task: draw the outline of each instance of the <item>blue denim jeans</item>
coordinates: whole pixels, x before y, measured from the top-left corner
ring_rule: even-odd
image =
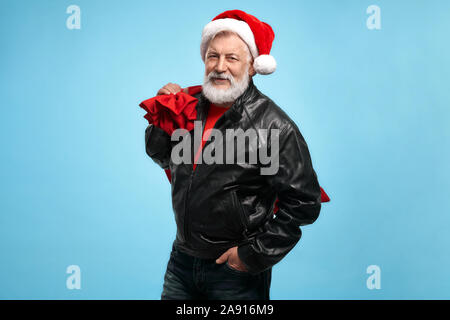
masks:
[[[174,243],[168,264],[164,279],[163,290],[161,297],[162,300],[270,300],[269,295],[271,279],[271,268],[255,275],[231,268],[226,262],[222,264],[217,264],[214,259],[202,259],[190,256],[183,252],[179,251]]]

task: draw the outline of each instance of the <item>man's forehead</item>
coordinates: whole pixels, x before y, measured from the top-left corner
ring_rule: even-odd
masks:
[[[234,34],[229,34],[225,35],[220,35],[211,40],[208,46],[207,51],[213,50],[214,51],[220,51],[226,53],[226,54],[237,53],[241,52],[246,49],[243,47],[246,45],[240,38],[240,37]]]

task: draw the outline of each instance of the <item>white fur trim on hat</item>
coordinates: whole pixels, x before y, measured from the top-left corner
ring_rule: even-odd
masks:
[[[218,32],[227,30],[234,32],[239,35],[246,44],[247,44],[254,59],[259,55],[257,47],[255,43],[254,35],[247,23],[243,21],[230,18],[224,18],[211,21],[205,26],[202,33],[201,46],[201,57],[204,62],[205,60],[205,55],[210,41]]]
[[[276,61],[273,56],[264,54],[259,56],[254,60],[253,68],[254,66],[255,71],[259,74],[265,75],[273,73],[276,69],[277,66]]]

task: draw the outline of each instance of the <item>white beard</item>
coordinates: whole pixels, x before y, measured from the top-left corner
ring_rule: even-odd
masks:
[[[250,77],[248,71],[246,72],[241,80],[237,82],[235,80],[231,75],[227,74],[221,74],[213,71],[204,77],[204,82],[202,88],[203,93],[206,98],[211,102],[215,104],[221,104],[230,103],[234,102],[237,98],[243,94],[247,88],[249,84]],[[230,81],[230,87],[227,89],[217,89],[212,82],[212,77],[225,78]]]

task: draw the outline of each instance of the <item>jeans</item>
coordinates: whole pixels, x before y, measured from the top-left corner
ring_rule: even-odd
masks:
[[[230,267],[227,262],[221,264],[217,264],[214,259],[202,259],[190,256],[178,250],[174,242],[164,278],[163,291],[161,296],[161,300],[270,300],[269,295],[271,279],[271,268],[257,274],[253,275],[247,272],[237,270]]]

